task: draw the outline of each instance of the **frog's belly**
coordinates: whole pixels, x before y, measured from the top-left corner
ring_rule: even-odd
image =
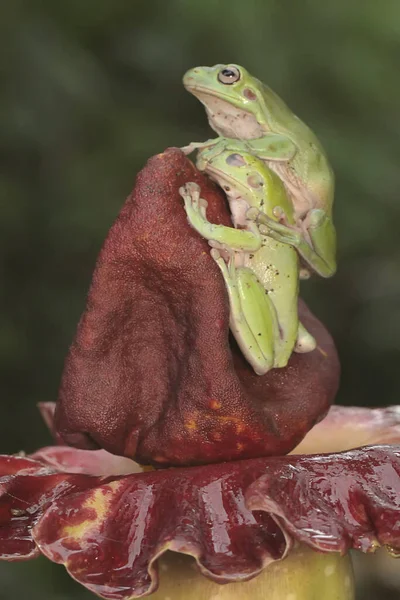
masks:
[[[251,268],[257,277],[272,301],[279,311],[287,315],[297,310],[297,303],[299,284],[299,264],[297,252],[293,247],[275,241],[263,235],[263,246],[259,251],[253,254],[246,254],[244,261],[245,266]]]

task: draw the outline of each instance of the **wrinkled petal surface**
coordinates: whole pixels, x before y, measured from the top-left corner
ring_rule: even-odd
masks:
[[[51,468],[31,459],[15,456],[0,456],[0,557],[7,560],[25,560],[39,555],[39,550],[32,536],[32,528],[55,499],[90,487],[92,478],[82,475],[69,475],[53,472]]]
[[[302,441],[291,453],[296,454],[316,454],[332,452],[339,452],[367,445],[386,444],[400,444],[400,406],[394,406],[383,408],[373,409],[361,407],[347,407],[334,405],[330,409],[327,416],[319,423],[311,429]]]
[[[264,510],[275,517],[278,523],[297,539],[318,550],[344,553],[352,548],[367,552],[375,550],[379,545],[387,545],[396,553],[400,553],[400,446],[375,446],[343,453],[314,456],[293,456],[288,460],[269,462],[268,473],[250,486],[246,493],[247,506],[254,510]]]
[[[202,572],[217,581],[237,581],[252,577],[272,561],[282,557],[291,544],[269,514],[251,512],[244,504],[244,488],[264,472],[264,461],[259,459],[252,462],[160,471],[107,479],[78,475],[56,473],[32,460],[2,457],[0,461],[0,473],[12,463],[15,474],[12,478],[6,477],[7,484],[0,499],[0,508],[3,519],[0,524],[0,554],[3,559],[27,559],[39,554],[36,546],[53,561],[65,564],[71,575],[91,590],[107,598],[125,598],[138,597],[156,588],[158,579],[155,561],[160,554],[169,549],[194,556]],[[20,546],[29,539],[29,547]]]
[[[294,538],[315,549],[328,552],[344,552],[351,548],[369,551],[381,543],[400,550],[400,446],[376,446],[335,455],[270,457],[208,466],[170,469],[116,477],[102,478],[79,474],[57,473],[37,461],[16,457],[0,457],[0,556],[10,560],[34,557],[39,550],[53,561],[64,564],[72,576],[94,592],[106,598],[118,600],[140,597],[156,589],[158,584],[157,558],[168,549],[193,556],[203,574],[218,582],[243,581],[256,575],[268,564],[285,556]],[[83,460],[86,453],[76,450]]]
[[[294,354],[285,369],[275,369],[261,377],[254,373],[229,335],[229,305],[224,282],[218,267],[211,257],[209,245],[189,226],[178,189],[188,181],[198,182],[208,203],[207,216],[214,223],[232,225],[223,194],[176,148],[151,158],[138,177],[135,188],[110,231],[99,256],[88,297],[87,305],[65,364],[56,415],[56,426],[65,443],[83,448],[103,448],[110,452],[132,458],[143,464],[166,465],[198,464],[286,453],[295,447],[313,425],[325,415],[337,391],[339,366],[333,342],[326,330],[303,304],[300,309],[302,322],[318,341],[318,348],[309,354]]]

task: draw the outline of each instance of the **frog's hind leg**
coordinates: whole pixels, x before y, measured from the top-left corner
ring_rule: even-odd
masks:
[[[266,294],[264,289],[251,269],[244,267],[235,268],[235,254],[231,251],[228,266],[218,250],[214,248],[211,252],[211,255],[219,267],[224,278],[230,302],[230,328],[243,354],[258,375],[262,375],[268,372],[274,365],[274,342],[278,326],[275,308]]]
[[[306,329],[301,323],[299,323],[298,334],[295,346],[294,348],[294,352],[299,353],[307,353],[312,351],[316,348],[317,344],[315,339]]]

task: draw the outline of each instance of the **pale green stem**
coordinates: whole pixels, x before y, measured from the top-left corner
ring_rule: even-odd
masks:
[[[206,578],[196,569],[194,560],[186,556],[168,552],[159,561],[160,588],[150,596],[151,600],[354,600],[354,584],[351,560],[349,555],[344,556],[334,553],[325,554],[317,553],[305,546],[299,546],[290,552],[287,558],[270,564],[257,576],[249,581],[221,585]]]

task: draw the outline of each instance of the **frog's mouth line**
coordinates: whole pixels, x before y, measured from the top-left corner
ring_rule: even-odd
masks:
[[[212,92],[210,89],[199,86],[184,86],[190,93],[199,98],[200,101],[204,104],[201,96],[209,96],[213,98],[217,98],[217,99],[227,103],[227,104],[231,106],[235,106],[230,96],[226,94]],[[235,107],[239,109],[237,110],[242,110],[249,114],[253,114],[249,111],[248,111],[241,107]],[[200,94],[200,97],[197,95]]]
[[[229,194],[225,188],[224,190],[224,184],[228,185],[233,188],[237,190],[242,197],[246,200],[247,196],[246,192],[248,191],[245,185],[240,182],[241,181],[233,177],[227,177],[225,173],[221,170],[211,165],[208,165],[205,171],[210,178],[217,183],[228,197],[229,199]]]

